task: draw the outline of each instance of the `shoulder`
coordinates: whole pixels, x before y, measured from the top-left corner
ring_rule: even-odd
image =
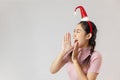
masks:
[[[90,62],[90,66],[88,70],[88,72],[94,72],[99,73],[100,68],[102,63],[102,56],[100,52],[96,51],[95,50],[91,56]]]
[[[91,58],[93,60],[97,59],[102,60],[102,56],[100,52],[95,50],[92,55]]]

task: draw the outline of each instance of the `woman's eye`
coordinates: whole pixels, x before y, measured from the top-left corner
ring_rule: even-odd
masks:
[[[72,32],[76,33],[80,33],[80,30],[75,30]]]
[[[80,30],[77,30],[77,33],[80,33]]]

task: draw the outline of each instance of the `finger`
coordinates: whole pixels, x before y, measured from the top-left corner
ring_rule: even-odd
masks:
[[[71,34],[69,32],[69,40],[71,46]]]
[[[66,41],[68,41],[68,31],[66,34]]]
[[[78,50],[78,43],[77,41],[74,45],[74,50]]]
[[[67,31],[66,35],[66,39],[68,42],[69,38],[68,40],[69,35]]]
[[[64,41],[66,41],[66,33],[64,36]]]
[[[71,42],[71,35],[72,34],[68,33],[68,41]]]

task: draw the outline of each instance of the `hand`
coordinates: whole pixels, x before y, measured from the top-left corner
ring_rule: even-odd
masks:
[[[71,35],[68,31],[64,36],[64,39],[62,45],[62,51],[68,52],[67,51],[72,47],[71,44]]]
[[[72,61],[73,61],[77,60],[78,56],[78,49],[79,43],[77,41],[74,45],[72,56]]]

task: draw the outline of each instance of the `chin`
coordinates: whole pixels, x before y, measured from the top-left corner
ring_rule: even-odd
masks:
[[[79,46],[77,47],[81,48],[85,46],[84,45],[83,43],[79,43],[78,41]]]
[[[84,46],[81,44],[80,43],[78,47],[81,48]]]
[[[83,48],[83,46],[79,46],[79,48]]]

